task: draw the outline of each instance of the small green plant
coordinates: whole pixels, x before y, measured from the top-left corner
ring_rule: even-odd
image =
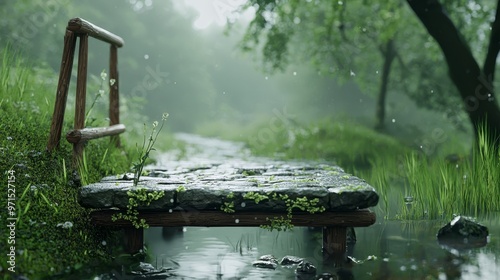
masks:
[[[177,193],[184,192],[186,191],[186,187],[182,185],[181,185],[177,187],[176,191]]]
[[[162,116],[162,122],[159,128],[157,129],[158,125],[158,121],[153,122],[152,129],[150,133],[148,138],[146,138],[147,132],[147,128],[145,123],[144,126],[144,136],[142,146],[139,150],[137,145],[138,151],[138,162],[134,163],[133,166],[134,175],[133,186],[137,186],[143,171],[143,169],[149,157],[152,150],[156,150],[153,147],[156,141],[158,136],[161,131],[168,116],[168,113],[164,113]]]
[[[164,192],[160,191],[156,191],[148,192],[146,188],[135,188],[126,192],[129,198],[126,212],[125,214],[121,213],[113,214],[112,221],[116,221],[120,219],[123,219],[131,222],[134,227],[138,228],[148,228],[149,226],[144,219],[139,219],[138,216],[139,212],[137,207],[144,206],[148,206],[154,201],[159,199],[164,196]]]
[[[306,197],[298,197],[294,199],[289,198],[289,196],[285,194],[277,194],[275,193],[271,195],[271,199],[278,201],[280,200],[285,202],[287,212],[286,217],[281,216],[279,217],[268,218],[266,219],[272,223],[269,225],[264,225],[260,226],[271,231],[273,230],[284,231],[293,229],[292,219],[293,215],[292,213],[294,209],[307,212],[312,214],[317,213],[324,212],[325,208],[322,206],[318,206],[319,200],[318,198],[310,199]]]
[[[225,197],[230,201],[227,201],[223,202],[223,204],[220,209],[226,213],[233,213],[235,212],[234,205],[234,194],[235,193],[231,192]]]
[[[98,100],[103,96],[105,92],[104,88],[104,84],[107,78],[107,74],[105,69],[103,69],[100,75],[100,86],[98,92],[94,98],[90,107],[86,113],[85,118],[85,125],[91,126],[95,120],[93,118],[91,122],[88,122],[90,115]],[[110,85],[113,85],[115,81],[112,78],[110,81]]]
[[[259,204],[259,202],[270,198],[266,195],[258,193],[252,192],[248,192],[242,197],[245,199],[252,200],[257,204]]]

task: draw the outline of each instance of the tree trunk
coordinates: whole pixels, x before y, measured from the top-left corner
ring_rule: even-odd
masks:
[[[385,114],[385,107],[387,91],[389,79],[391,68],[392,63],[395,57],[394,43],[394,39],[391,38],[385,45],[385,48],[381,46],[381,52],[384,58],[384,65],[383,65],[381,81],[380,88],[377,100],[376,111],[376,124],[375,128],[378,130],[382,130],[384,128]]]
[[[483,126],[490,139],[490,143],[494,147],[498,148],[500,143],[499,139],[500,133],[500,110],[494,97],[492,82],[480,68],[473,56],[468,45],[464,40],[460,33],[447,15],[444,9],[438,0],[407,0],[410,6],[426,28],[431,36],[436,40],[443,52],[449,68],[449,74],[452,80],[458,89],[471,122],[473,126],[476,137]],[[492,71],[490,62],[484,65],[488,67],[488,71]],[[489,55],[489,59],[496,59],[496,55]]]

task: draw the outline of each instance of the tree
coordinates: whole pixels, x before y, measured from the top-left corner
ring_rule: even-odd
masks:
[[[459,103],[458,99],[445,94],[435,93],[446,92],[451,84],[444,79],[445,71],[438,67],[427,67],[431,64],[422,51],[422,46],[434,54],[439,50],[431,44],[427,44],[428,36],[424,30],[418,27],[418,21],[411,16],[411,11],[402,7],[401,1],[393,0],[378,4],[369,5],[360,1],[346,3],[345,1],[302,1],[252,0],[240,10],[254,8],[257,14],[248,27],[241,43],[242,49],[246,51],[262,51],[266,71],[270,72],[283,70],[291,59],[296,60],[300,58],[305,61],[312,61],[320,74],[334,76],[338,81],[354,80],[364,92],[376,95],[377,100],[376,117],[376,128],[382,128],[384,124],[386,96],[389,91],[405,92],[420,105],[433,109],[442,109]]]
[[[491,143],[497,148],[500,146],[500,110],[494,96],[493,84],[496,66],[496,61],[500,47],[500,6],[497,2],[496,13],[492,24],[489,43],[485,61],[481,70],[475,58],[467,41],[447,14],[442,4],[437,0],[406,0],[427,30],[440,46],[449,69],[449,75],[458,90],[464,106],[477,136],[483,125]]]

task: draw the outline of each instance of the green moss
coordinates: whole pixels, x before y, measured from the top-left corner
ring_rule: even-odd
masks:
[[[159,199],[164,196],[164,192],[160,191],[152,191],[148,192],[146,188],[140,187],[135,187],[127,192],[129,198],[126,213],[117,213],[112,216],[112,220],[115,221],[122,219],[126,220],[131,222],[134,227],[138,228],[149,228],[149,226],[144,219],[138,219],[138,207],[145,206],[149,206],[151,202]]]
[[[242,197],[245,199],[251,200],[255,202],[257,204],[262,201],[265,200],[269,199],[269,197],[267,195],[254,192],[248,192]]]
[[[231,192],[226,196],[226,200],[228,200],[229,201],[224,201],[220,209],[225,212],[228,213],[233,213],[235,212],[234,205],[234,194],[235,193]]]

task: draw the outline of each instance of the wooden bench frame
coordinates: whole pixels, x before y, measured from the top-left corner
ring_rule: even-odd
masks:
[[[154,212],[140,212],[138,218],[145,219],[149,226],[158,227],[171,227],[190,226],[213,227],[256,227],[262,225],[270,225],[268,219],[277,216],[287,216],[283,213],[249,212],[226,213],[221,211],[207,210],[194,210],[192,211]],[[326,212],[313,214],[305,213],[293,213],[292,222],[293,226],[318,227],[322,227],[323,239],[322,237],[323,254],[325,258],[338,257],[344,257],[347,245],[346,232],[346,227],[366,227],[375,223],[376,219],[376,214],[367,209],[344,212]],[[132,226],[130,222],[123,220],[112,221],[112,215],[121,212],[117,210],[97,210],[90,213],[94,224],[106,227],[119,227],[125,230],[127,253],[136,253],[143,249],[144,238],[142,228],[138,229]]]
[[[122,47],[124,43],[122,38],[81,18],[74,18],[69,20],[64,38],[64,46],[55,103],[47,149],[50,152],[59,147],[69,87],[75,52],[77,38],[79,38],[79,48],[74,125],[74,130],[70,131],[66,137],[68,141],[73,144],[73,157],[75,166],[82,157],[85,143],[89,140],[107,136],[112,136],[112,141],[118,146],[120,146],[119,134],[125,131],[125,126],[119,123],[119,91],[118,62],[117,48]],[[90,36],[110,44],[110,62],[109,79],[116,81],[112,84],[110,83],[110,93],[109,112],[110,126],[101,128],[84,128],[85,122],[87,69],[88,59],[88,37]]]

